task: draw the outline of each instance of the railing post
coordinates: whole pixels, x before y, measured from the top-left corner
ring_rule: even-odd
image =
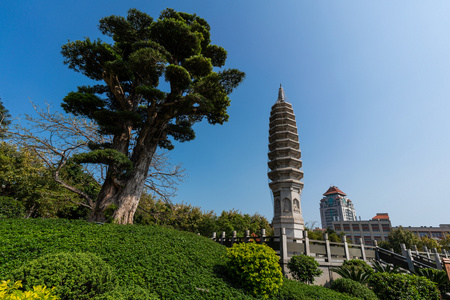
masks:
[[[323,235],[324,241],[325,239],[326,251],[327,259],[328,263],[331,263],[331,252],[330,243],[328,237],[328,233],[324,233]]]
[[[415,254],[419,255],[419,253],[418,249],[416,245],[412,245],[411,247],[413,252],[414,250]]]
[[[426,255],[430,260],[431,258],[429,251],[429,248],[428,250],[427,246],[424,245],[423,247],[425,252],[426,252]]]
[[[360,241],[361,253],[362,259],[363,261],[367,261],[365,251],[364,242],[363,244],[363,240],[361,237]]]
[[[217,239],[217,237],[216,232],[213,232],[211,240],[212,239],[214,241],[218,240]]]
[[[281,235],[280,239],[281,247],[280,256],[282,271],[285,276],[286,274],[286,266],[288,257],[287,248],[287,240],[285,230],[285,228],[281,228]]]
[[[442,265],[439,254],[436,248],[433,248],[434,256],[435,261],[437,269],[442,270],[443,270],[443,266]]]
[[[407,252],[405,244],[401,243],[403,244],[400,244],[401,250],[401,254],[406,257],[407,256]]]
[[[308,234],[308,231],[306,230],[304,230],[305,244],[305,255],[309,256],[311,255],[310,248],[310,242]]]
[[[379,260],[379,256],[378,247],[377,240],[373,240],[373,244],[375,248],[375,260],[379,261],[377,260]]]
[[[406,257],[408,265],[409,271],[413,272],[414,270],[414,266],[413,261],[412,254],[410,249],[407,249],[406,252]]]
[[[222,246],[224,244],[226,236],[226,232],[224,230],[222,233],[221,242]]]
[[[341,241],[343,242],[344,246],[345,260],[349,260],[351,259],[350,256],[348,245],[346,237],[346,235],[345,235],[341,237]]]
[[[266,234],[266,230],[265,229],[261,229],[261,235],[260,242],[262,245],[265,241]]]
[[[231,243],[231,245],[232,247],[235,242],[236,240],[236,233],[237,235],[236,231],[233,231],[232,234]]]
[[[250,238],[250,232],[251,231],[247,230],[245,232],[245,243],[248,243]]]
[[[445,249],[443,247],[442,250],[443,258],[445,255],[445,258],[448,258],[448,255]]]

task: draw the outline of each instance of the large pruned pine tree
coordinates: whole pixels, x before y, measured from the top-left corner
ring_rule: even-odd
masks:
[[[244,79],[244,73],[236,69],[221,69],[225,64],[227,53],[224,48],[211,44],[209,23],[198,16],[169,9],[164,10],[156,21],[148,15],[132,8],[126,17],[110,16],[101,19],[99,27],[101,33],[112,38],[113,43],[107,43],[100,40],[91,41],[88,37],[83,41],[69,42],[62,47],[62,53],[69,68],[82,73],[99,84],[91,86],[82,86],[64,98],[62,106],[66,112],[95,121],[102,134],[111,136],[111,143],[91,143],[89,152],[74,155],[73,160],[78,163],[105,164],[109,170],[95,204],[90,221],[106,221],[105,212],[111,213],[115,223],[131,224],[157,147],[173,149],[170,137],[178,141],[188,141],[194,139],[193,125],[205,119],[211,124],[221,124],[228,120],[227,109],[230,103],[229,95]],[[168,84],[159,84],[163,78]]]

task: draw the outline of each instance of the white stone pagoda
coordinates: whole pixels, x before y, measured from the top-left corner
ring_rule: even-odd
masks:
[[[304,184],[300,181],[303,177],[302,164],[295,116],[291,104],[286,101],[284,91],[280,84],[277,102],[272,107],[270,117],[268,165],[269,169],[268,176],[270,180],[269,186],[273,194],[274,204],[274,213],[273,224],[275,235],[279,235],[284,227],[287,237],[298,238],[303,238],[304,222],[301,210],[301,192]]]

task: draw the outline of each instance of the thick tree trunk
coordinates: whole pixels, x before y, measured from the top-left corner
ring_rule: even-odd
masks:
[[[91,215],[89,220],[96,222],[104,222],[108,221],[109,216],[104,214],[114,210],[112,217],[114,223],[123,224],[133,224],[134,215],[138,206],[145,184],[150,166],[155,152],[156,152],[158,141],[165,128],[165,124],[156,129],[150,130],[144,134],[147,138],[139,139],[135,147],[131,160],[133,163],[133,169],[130,174],[125,178],[120,180],[121,185],[116,184],[111,175],[108,175],[103,185],[94,210]]]

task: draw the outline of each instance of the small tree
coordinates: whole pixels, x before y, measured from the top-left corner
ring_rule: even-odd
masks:
[[[304,255],[298,255],[292,257],[289,261],[287,265],[293,277],[297,280],[304,283],[308,283],[312,284],[314,281],[314,277],[320,276],[324,272],[319,269],[319,263],[312,257]]]
[[[399,253],[401,253],[401,244],[405,244],[406,248],[412,249],[411,248],[412,245],[419,245],[420,241],[420,239],[412,232],[404,230],[402,226],[398,226],[400,227],[397,229],[391,230],[389,234],[388,235],[388,239],[384,243],[380,243],[380,246],[386,249],[390,249],[390,248],[394,249],[394,252]]]

